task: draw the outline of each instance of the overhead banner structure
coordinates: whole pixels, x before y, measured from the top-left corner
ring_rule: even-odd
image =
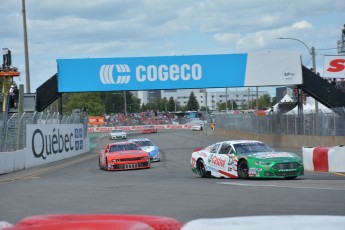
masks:
[[[345,56],[343,55],[336,55],[330,56],[326,55],[328,56],[324,56],[324,73],[322,77],[329,78],[345,78]]]
[[[172,89],[215,88],[233,87],[295,85],[302,84],[302,70],[300,58],[300,54],[296,52],[269,52],[265,53],[233,54],[205,55],[179,56],[143,57],[111,58],[64,59],[57,59],[58,71],[58,91],[62,93],[65,92],[85,92],[100,91],[133,90]]]

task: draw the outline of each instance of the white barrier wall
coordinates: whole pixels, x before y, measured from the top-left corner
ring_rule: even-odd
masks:
[[[25,167],[25,150],[17,150],[19,151],[11,152],[0,152],[0,174],[3,174],[12,172],[24,169]]]
[[[61,160],[85,153],[89,151],[89,139],[84,136],[84,127],[80,124],[28,124],[26,128],[27,129],[26,138],[26,143],[27,145],[25,149],[12,152],[0,152],[0,174],[8,173],[28,168]]]

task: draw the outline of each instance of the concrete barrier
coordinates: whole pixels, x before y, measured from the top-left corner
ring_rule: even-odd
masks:
[[[19,151],[9,152],[0,152],[0,174],[10,173],[15,171],[22,170],[25,168],[25,150],[17,150]]]
[[[303,162],[305,170],[315,171],[328,172],[345,172],[345,146],[339,145],[340,146],[328,147],[321,147],[323,146],[315,147],[303,147],[302,150],[303,158]]]

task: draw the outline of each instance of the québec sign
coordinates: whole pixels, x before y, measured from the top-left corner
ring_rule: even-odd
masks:
[[[345,56],[342,56],[338,55],[336,56],[325,56],[324,59],[324,72],[323,77],[328,78],[345,78]]]
[[[83,151],[84,147],[83,141],[84,139],[84,133],[82,125],[76,125],[74,126],[62,124],[58,125],[46,124],[41,126],[35,125],[27,125],[27,147],[33,154],[29,157],[35,160],[38,160],[50,162],[58,159],[62,159],[66,156],[71,156],[78,152]]]

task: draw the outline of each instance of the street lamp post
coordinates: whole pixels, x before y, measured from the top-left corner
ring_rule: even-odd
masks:
[[[25,0],[22,0],[22,4],[23,22],[24,40],[25,58],[25,63],[26,81],[26,93],[30,93],[30,79],[29,62],[28,45],[26,20],[26,15]]]
[[[124,100],[124,111],[126,115],[127,113],[127,108],[126,95],[126,91],[123,91],[124,95],[123,94]]]
[[[277,39],[282,39],[293,40],[297,41],[304,45],[307,49],[309,53],[312,57],[313,72],[316,74],[317,74],[316,68],[315,49],[313,45],[311,48],[311,49],[302,41],[298,39],[294,38],[286,37],[280,37]],[[316,127],[316,134],[319,134],[319,130],[318,115],[318,102],[315,98],[314,103],[315,101],[315,109]]]

